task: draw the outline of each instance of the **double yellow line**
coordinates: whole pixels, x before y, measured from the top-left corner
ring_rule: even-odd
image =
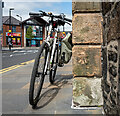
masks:
[[[34,60],[30,60],[30,61],[25,62],[18,64],[20,65],[16,65],[6,68],[5,68],[1,70],[0,69],[0,74],[13,70],[20,67],[30,63],[34,62]]]

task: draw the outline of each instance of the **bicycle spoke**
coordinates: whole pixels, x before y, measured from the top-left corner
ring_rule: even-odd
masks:
[[[44,75],[45,77],[44,73],[44,69],[46,61],[47,51],[46,47],[45,46],[46,44],[45,41],[39,50],[39,53],[36,58],[35,61],[35,62],[32,73],[31,78],[30,86],[29,95],[29,100],[30,104],[34,106],[35,105],[36,105],[39,99],[39,98],[42,88],[44,80]]]

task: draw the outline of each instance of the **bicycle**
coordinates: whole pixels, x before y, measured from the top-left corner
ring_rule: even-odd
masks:
[[[47,38],[44,40],[38,51],[38,53],[36,57],[32,72],[30,83],[29,94],[29,102],[31,106],[32,104],[33,108],[35,108],[39,100],[40,95],[42,90],[42,88],[44,81],[45,75],[47,75],[48,70],[49,72],[49,80],[51,84],[53,84],[55,80],[55,77],[59,60],[60,51],[61,51],[59,46],[60,42],[59,35],[59,26],[64,26],[65,24],[66,23],[71,24],[68,22],[72,22],[72,20],[65,18],[65,16],[64,14],[56,15],[51,14],[53,13],[48,13],[41,11],[39,12],[41,13],[29,13],[29,15],[34,17],[37,16],[41,17],[46,16],[50,18],[49,23],[49,30]],[[55,32],[54,38],[50,38],[50,36],[53,31]]]

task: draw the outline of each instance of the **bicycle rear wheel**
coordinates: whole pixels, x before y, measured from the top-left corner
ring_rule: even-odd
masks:
[[[36,57],[34,65],[32,72],[30,84],[29,93],[29,103],[33,106],[35,107],[36,106],[38,101],[39,101],[39,97],[41,92],[44,81],[45,73],[44,75],[44,70],[46,62],[47,54],[48,52],[47,47],[45,42],[44,41],[40,48]]]
[[[51,69],[49,75],[49,80],[51,84],[53,84],[55,79],[57,69],[58,59],[58,52],[57,45],[54,52],[53,59],[51,65]]]

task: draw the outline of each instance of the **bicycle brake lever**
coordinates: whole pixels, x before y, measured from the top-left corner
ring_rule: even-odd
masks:
[[[38,11],[43,13],[43,11],[41,10]]]
[[[60,15],[62,19],[63,19],[67,16],[63,14],[65,13],[61,13]]]
[[[41,10],[38,11],[42,13],[41,15],[47,15],[46,12],[45,12]]]

